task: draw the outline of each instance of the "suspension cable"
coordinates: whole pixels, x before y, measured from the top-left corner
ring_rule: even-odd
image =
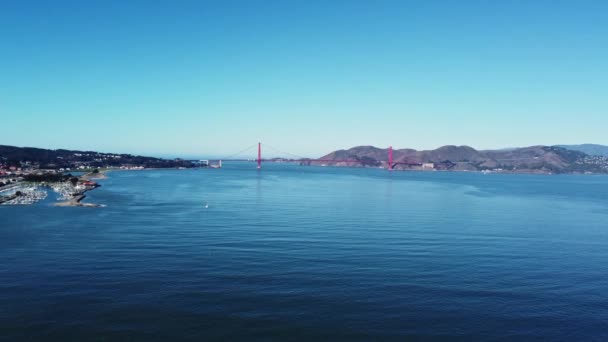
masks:
[[[228,160],[233,158],[244,153],[253,148],[257,146],[257,143],[256,143],[234,154],[227,156],[221,159],[225,159]]]
[[[282,151],[270,145],[266,144],[263,145],[263,146],[281,154],[287,155],[291,157],[296,157],[293,159],[312,159],[304,157],[294,154]]]

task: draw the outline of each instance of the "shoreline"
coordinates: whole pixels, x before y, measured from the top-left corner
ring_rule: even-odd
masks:
[[[54,206],[59,207],[103,207],[103,205],[91,203],[81,203],[81,202],[85,197],[86,199],[86,195],[83,193],[84,194],[73,196],[75,197],[67,201],[63,201],[55,204]]]
[[[491,174],[520,175],[545,175],[549,176],[554,175],[567,175],[604,176],[608,175],[608,171],[604,173],[600,172],[552,172],[544,170],[523,169],[517,170],[503,170],[499,171],[489,170],[461,170],[429,169],[425,170],[419,169],[393,169],[389,171],[401,172],[412,172],[431,173],[435,172],[446,173],[468,173]],[[356,165],[333,165],[329,164],[323,165],[314,165],[303,165],[301,166],[328,168],[340,168],[363,169],[379,169],[388,171],[385,167],[358,166]]]
[[[98,204],[92,203],[81,203],[87,197],[85,193],[93,190],[101,186],[97,184],[95,186],[86,188],[82,191],[73,195],[73,197],[65,201],[62,201],[54,204],[54,206],[59,207],[105,207],[105,205]],[[109,170],[101,170],[97,173],[90,172],[85,174],[78,177],[77,178],[82,181],[89,181],[95,179],[108,179],[107,175],[105,173]]]

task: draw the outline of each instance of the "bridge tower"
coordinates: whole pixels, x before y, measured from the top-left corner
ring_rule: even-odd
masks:
[[[259,141],[258,146],[258,152],[257,165],[257,169],[261,169],[261,144]]]
[[[392,146],[389,146],[388,151],[388,169],[390,172],[393,168],[393,150]]]

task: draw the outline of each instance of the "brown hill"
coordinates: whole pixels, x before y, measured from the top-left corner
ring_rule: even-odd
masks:
[[[584,153],[553,146],[535,146],[505,150],[477,150],[468,146],[457,146],[450,145],[431,150],[397,149],[393,151],[393,169],[458,170],[484,171],[482,170],[547,173],[590,172],[608,172],[608,160],[604,166],[597,162],[589,163],[589,157]],[[310,164],[316,165],[349,166],[388,167],[388,150],[371,146],[358,146],[350,149],[334,151],[316,160],[312,160]]]

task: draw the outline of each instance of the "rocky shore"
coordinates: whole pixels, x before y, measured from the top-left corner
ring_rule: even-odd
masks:
[[[58,203],[54,206],[63,207],[77,206],[82,207],[103,207],[104,205],[89,203],[81,203],[81,202],[85,197],[86,199],[86,195],[82,194],[73,196],[71,199]]]
[[[76,186],[72,186],[65,184],[59,189],[57,191],[62,195],[61,199],[65,200],[54,205],[56,206],[65,207],[75,206],[82,207],[102,207],[103,205],[88,203],[82,203],[81,201],[86,198],[85,193],[99,187],[100,185],[90,180],[96,179],[103,179],[107,178],[104,171],[98,171],[85,174],[78,177],[78,182]]]

